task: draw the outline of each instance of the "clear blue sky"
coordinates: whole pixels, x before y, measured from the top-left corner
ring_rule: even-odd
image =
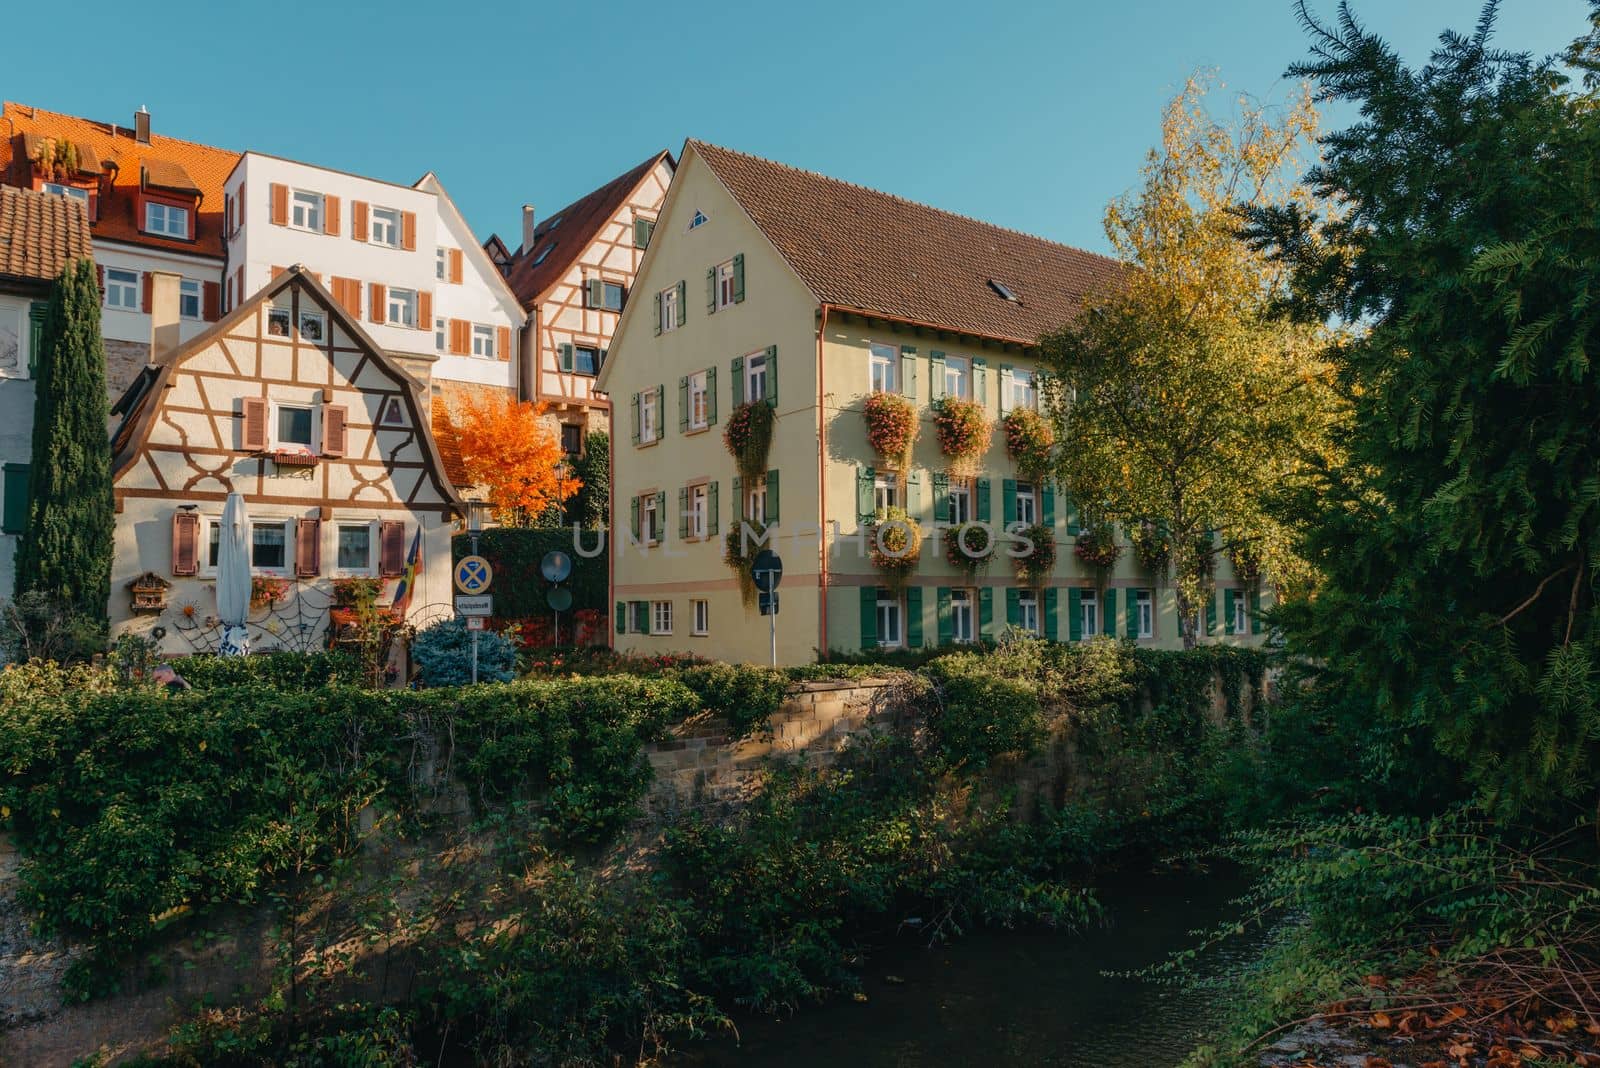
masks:
[[[400,182],[436,170],[482,239],[496,229],[514,245],[522,202],[534,203],[542,217],[664,147],[677,154],[686,135],[708,140],[1082,247],[1105,249],[1100,219],[1107,200],[1134,185],[1164,102],[1195,68],[1216,67],[1229,90],[1282,100],[1284,67],[1306,53],[1290,0],[1096,0],[1023,0],[1004,5],[952,0],[717,4],[484,2],[200,4],[149,0],[138,7],[85,0],[72,5],[8,3],[4,37],[36,46],[8,48],[0,96],[59,111],[123,123],[146,104],[157,131],[240,150],[251,148]],[[1478,0],[1356,0],[1355,11],[1411,59],[1422,59],[1444,26],[1472,28]],[[1497,41],[1505,47],[1543,54],[1558,50],[1584,30],[1585,0],[1506,0]],[[1314,9],[1331,14],[1334,0],[1312,0]]]

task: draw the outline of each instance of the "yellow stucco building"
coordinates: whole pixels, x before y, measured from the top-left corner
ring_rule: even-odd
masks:
[[[1071,320],[1085,297],[1119,270],[1112,260],[815,174],[692,140],[685,149],[598,384],[613,402],[611,565],[616,649],[633,653],[689,652],[732,661],[766,662],[770,630],[724,557],[729,530],[765,533],[785,564],[775,636],[779,664],[808,663],[823,650],[932,645],[996,636],[1009,625],[1064,641],[1104,632],[1167,648],[1181,644],[1170,585],[1141,567],[1129,551],[1104,575],[1075,559],[1076,514],[1051,486],[1022,479],[1007,452],[1000,420],[1013,408],[1036,406],[1034,338]],[[974,572],[952,566],[935,540],[953,523],[989,523],[998,536],[1042,523],[1050,532],[1056,559],[1047,576],[1024,581],[1004,551]],[[1258,594],[1220,561],[1203,641],[1259,641]],[[919,431],[908,460],[886,463],[869,442],[863,406],[874,391],[900,394],[914,406]],[[988,437],[977,458],[956,465],[943,453],[932,423],[935,404],[952,397],[976,401],[989,419]],[[763,477],[740,477],[723,435],[739,404],[759,398],[773,411],[771,442]],[[920,559],[901,581],[890,581],[872,558],[877,519],[889,508],[904,509],[925,535]]]

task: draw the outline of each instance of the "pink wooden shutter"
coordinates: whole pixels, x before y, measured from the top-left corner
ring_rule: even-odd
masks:
[[[295,572],[298,577],[314,577],[320,573],[320,520],[316,518],[299,518],[296,527],[296,543]]]
[[[177,576],[192,576],[198,574],[198,546],[199,516],[194,511],[178,511],[173,514],[172,537],[172,575]]]
[[[404,571],[405,539],[405,525],[403,521],[385,520],[380,523],[380,574],[385,577],[396,577]]]
[[[242,403],[241,450],[248,452],[263,452],[267,446],[267,405],[264,397],[244,397]]]
[[[325,405],[323,411],[323,431],[321,452],[323,456],[336,458],[344,456],[346,452],[347,424],[347,407],[342,405]]]

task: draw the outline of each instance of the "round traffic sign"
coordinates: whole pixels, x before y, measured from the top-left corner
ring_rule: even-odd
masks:
[[[556,587],[547,590],[547,603],[551,609],[557,612],[565,611],[571,607],[573,599],[571,590],[564,587]]]
[[[488,591],[493,575],[492,567],[483,556],[470,555],[463,558],[455,565],[454,580],[456,587],[460,592],[467,594],[480,594]]]
[[[770,592],[775,589],[781,581],[783,569],[781,558],[769,549],[762,549],[753,560],[751,566],[752,579],[757,589],[762,592]]]
[[[553,583],[564,581],[572,572],[572,560],[568,554],[559,550],[553,550],[546,553],[541,562],[541,573],[546,580]]]

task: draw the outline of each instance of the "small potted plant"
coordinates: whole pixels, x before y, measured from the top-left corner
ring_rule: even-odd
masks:
[[[887,461],[902,465],[907,461],[918,430],[916,411],[912,403],[900,395],[876,391],[868,397],[864,405],[868,440],[876,452]]]

